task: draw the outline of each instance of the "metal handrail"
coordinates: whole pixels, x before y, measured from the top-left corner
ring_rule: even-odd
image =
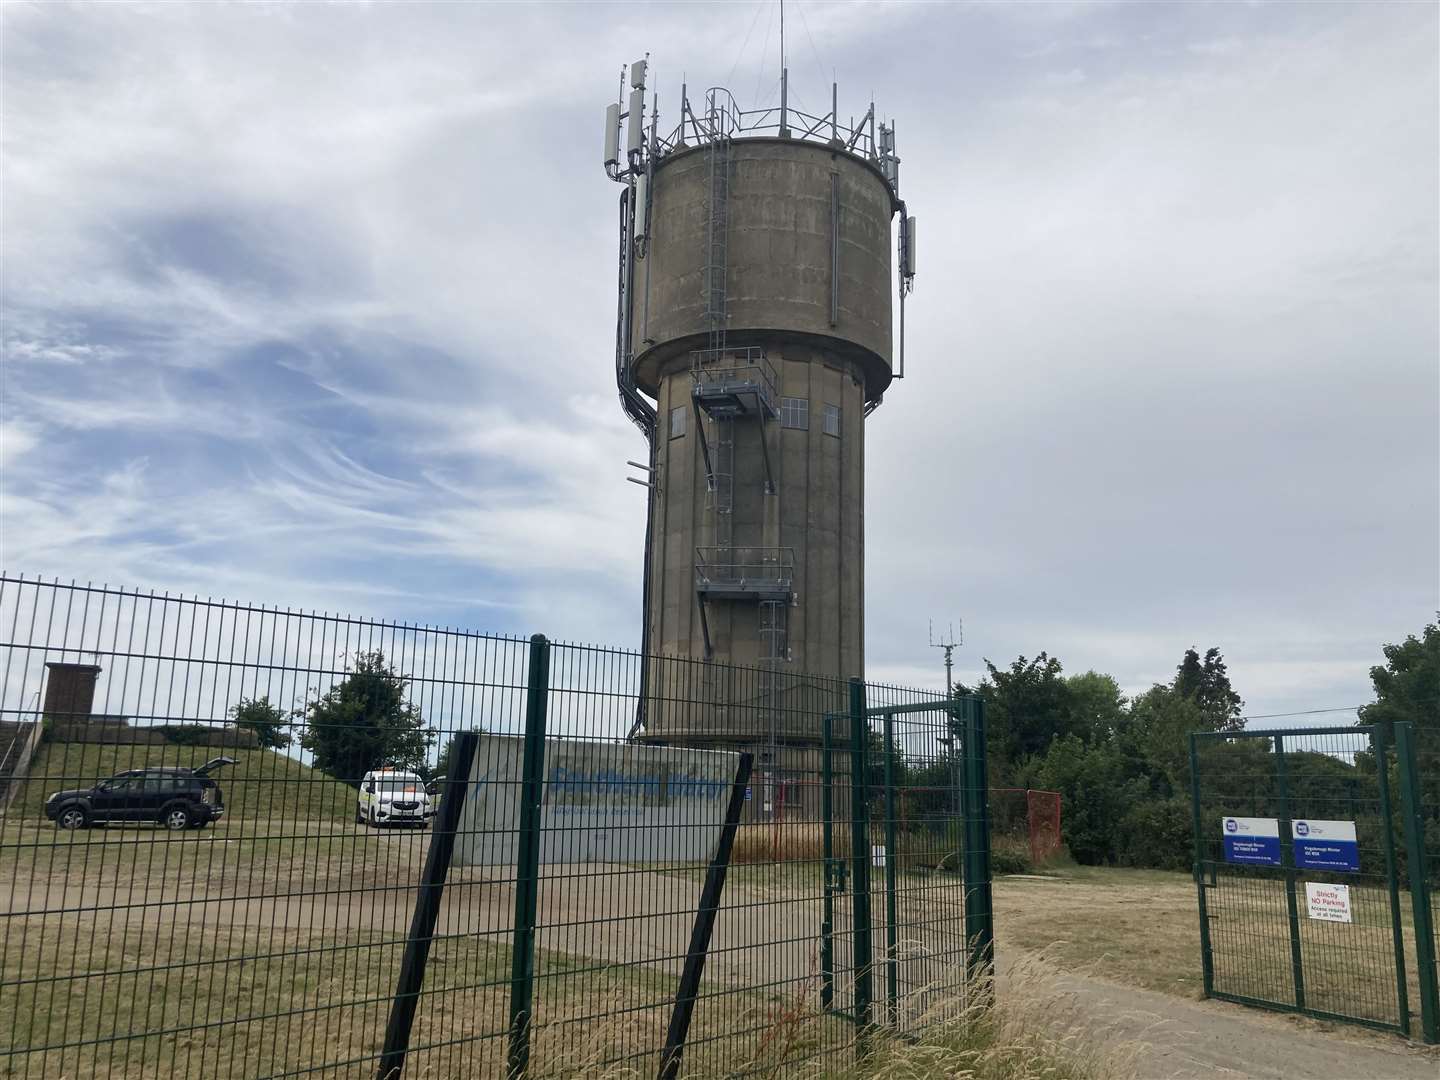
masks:
[[[782,582],[793,577],[794,563],[794,549],[789,547],[762,548],[758,547],[696,547],[696,574],[706,581],[727,582],[752,580]]]
[[[841,142],[846,150],[873,161],[879,158],[872,127],[873,107],[856,124],[841,123],[835,110],[820,117],[791,106],[783,109],[776,106],[747,110],[737,108],[732,94],[724,87],[711,87],[705,93],[706,109],[700,117],[683,104],[681,120],[668,135],[655,137],[654,148],[661,155],[689,146],[685,135],[690,134],[697,143],[744,134],[787,131],[791,138],[809,141]],[[722,103],[719,98],[720,93],[726,97]]]
[[[716,356],[712,350],[698,350],[692,353],[691,373],[693,382],[699,385],[736,380],[748,372],[754,372],[772,399],[777,393],[778,377],[775,366],[767,359],[763,348],[751,346],[724,350],[722,354]]]

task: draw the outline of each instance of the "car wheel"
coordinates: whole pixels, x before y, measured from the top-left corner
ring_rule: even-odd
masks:
[[[175,831],[182,831],[192,827],[194,817],[189,809],[181,804],[166,808],[162,813],[160,823],[170,830]]]
[[[89,815],[79,806],[69,806],[62,810],[56,817],[56,824],[58,828],[73,830],[87,827],[89,823]]]

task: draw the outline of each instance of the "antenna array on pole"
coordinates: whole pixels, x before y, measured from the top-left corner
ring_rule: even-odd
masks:
[[[953,696],[952,685],[953,652],[955,648],[963,645],[963,619],[961,623],[961,632],[957,638],[954,623],[949,624],[948,633],[942,636],[940,641],[936,641],[932,619],[929,625],[929,641],[930,647],[944,649],[944,660],[946,675],[946,692],[947,698]]]

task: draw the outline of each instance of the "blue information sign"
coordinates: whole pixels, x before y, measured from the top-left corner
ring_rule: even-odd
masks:
[[[1351,821],[1297,819],[1292,821],[1292,833],[1295,864],[1297,868],[1350,872],[1358,872],[1360,868],[1355,823]]]
[[[1278,819],[1268,818],[1227,817],[1222,819],[1223,848],[1225,861],[1232,863],[1281,866],[1281,856],[1278,823]]]

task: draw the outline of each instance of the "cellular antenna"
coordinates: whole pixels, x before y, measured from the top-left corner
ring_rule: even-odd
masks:
[[[936,641],[932,619],[929,625],[929,641],[930,647],[944,649],[944,660],[946,675],[946,690],[947,698],[952,696],[952,680],[953,652],[955,648],[963,645],[963,619],[961,623],[961,632],[957,638],[953,622],[949,625],[947,634],[943,635],[940,641]]]

